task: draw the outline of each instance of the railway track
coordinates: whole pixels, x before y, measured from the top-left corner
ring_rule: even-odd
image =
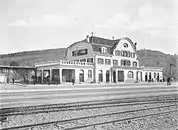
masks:
[[[36,106],[20,107],[8,108],[4,108],[0,109],[0,116],[3,117],[11,116],[16,115],[36,114],[39,113],[49,112],[66,111],[73,110],[92,109],[106,107],[117,107],[122,106],[137,105],[148,104],[161,103],[172,102],[177,102],[178,95],[162,95],[160,96],[150,96],[135,98],[114,99],[110,100],[101,100],[85,102],[80,102],[72,103],[60,104],[42,105]]]
[[[176,90],[174,89],[172,90],[158,90],[151,92],[153,91],[141,91],[127,92],[129,91],[123,92],[115,91],[111,90],[100,92],[93,92],[79,93],[75,93],[69,92],[66,96],[66,93],[62,93],[62,94],[59,93],[47,96],[45,92],[45,94],[39,94],[39,96],[34,96],[33,98],[33,95],[29,96],[25,94],[25,96],[14,96],[16,97],[11,96],[7,97],[1,96],[4,98],[0,100],[1,108],[5,108],[14,106],[29,106],[33,104],[39,105],[46,104],[62,103],[80,101],[86,101],[100,99],[110,99],[117,98],[132,97],[150,95],[155,96],[153,95],[171,94],[175,94],[176,92]],[[93,98],[94,97],[96,98]]]
[[[126,111],[119,112],[113,113],[104,114],[91,116],[86,116],[78,118],[72,118],[72,119],[49,122],[42,123],[27,125],[14,127],[1,129],[2,130],[10,130],[23,129],[27,128],[42,127],[46,125],[56,125],[63,124],[65,126],[64,124],[70,125],[73,127],[63,128],[66,130],[73,130],[80,129],[88,127],[95,127],[99,125],[109,124],[112,123],[125,121],[130,120],[147,117],[157,115],[171,113],[178,112],[177,107],[177,105],[168,105],[164,106],[158,107],[153,107],[145,109],[141,109]],[[125,115],[146,111],[148,113],[148,111],[156,109],[162,109],[165,108],[175,108],[172,110],[167,110],[163,112],[150,112],[149,114],[139,114],[136,116],[126,116],[123,118],[118,119],[116,120],[109,120],[108,117],[115,116],[115,119],[117,116],[117,118],[122,115],[122,117]],[[72,125],[76,122],[83,122],[81,123],[76,123],[76,125]],[[90,122],[91,120],[93,120],[91,121],[96,123],[91,123]],[[100,118],[102,117],[102,122],[101,119],[97,119]],[[89,123],[87,123],[88,121]],[[104,118],[106,119],[103,119]]]
[[[16,108],[2,109],[0,115],[3,117],[18,115],[26,115],[31,114],[46,113],[61,111],[67,111],[76,110],[74,111],[93,109],[97,109],[109,107],[118,107],[135,105],[162,104],[159,106],[157,106],[139,109],[127,110],[118,112],[114,112],[102,114],[88,116],[84,116],[75,118],[46,122],[34,124],[19,126],[10,127],[1,129],[2,130],[6,130],[23,129],[30,128],[43,127],[47,125],[53,125],[61,127],[60,129],[72,130],[77,129],[81,129],[91,127],[96,127],[101,125],[110,124],[117,122],[121,122],[131,120],[148,117],[151,116],[169,113],[176,113],[177,111],[177,95],[162,95],[160,96],[151,96],[147,97],[131,98],[107,100],[102,101],[98,100],[99,101],[83,102],[63,104],[46,105],[48,106],[43,105],[34,107],[35,106],[27,107],[20,107]],[[154,110],[158,110],[155,113]],[[137,115],[138,116],[133,116],[133,115]],[[168,103],[170,104],[165,104]]]

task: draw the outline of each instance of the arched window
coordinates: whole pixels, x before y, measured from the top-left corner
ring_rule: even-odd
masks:
[[[146,71],[145,74],[145,81],[148,81],[148,75]]]
[[[108,69],[106,72],[106,82],[109,82],[110,80],[110,73]]]
[[[129,71],[128,74],[128,78],[133,79],[134,77],[134,73],[131,71]]]
[[[149,79],[150,83],[152,79],[151,75],[151,72],[149,72]]]
[[[79,73],[79,80],[80,82],[84,82],[84,70],[80,70]]]
[[[133,62],[133,67],[137,67],[137,62]]]
[[[113,82],[116,83],[116,71],[113,71]]]
[[[98,75],[99,73],[99,82],[103,82],[103,71],[101,70],[100,69]]]
[[[88,78],[92,78],[92,70],[88,70]]]
[[[157,73],[157,79],[158,83],[160,79],[159,74],[160,73]]]
[[[156,73],[154,71],[154,78],[156,78]]]

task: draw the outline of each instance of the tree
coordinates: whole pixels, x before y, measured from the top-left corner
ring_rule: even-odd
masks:
[[[8,64],[11,66],[20,66],[20,63],[16,61],[12,61]]]
[[[13,74],[11,74],[12,77],[16,77],[18,79],[23,79],[24,84],[26,82],[28,82],[28,70],[23,68],[15,68],[17,69],[13,69]],[[20,66],[20,63],[16,61],[12,61],[8,64],[11,66]]]

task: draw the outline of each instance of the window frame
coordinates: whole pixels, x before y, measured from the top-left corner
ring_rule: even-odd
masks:
[[[121,51],[117,50],[115,50],[115,56],[120,56],[121,55]]]
[[[87,61],[89,63],[93,63],[93,58],[88,58]]]
[[[111,59],[105,59],[105,64],[107,65],[111,65]]]
[[[99,64],[104,64],[104,59],[102,58],[96,58],[98,59],[97,62]]]
[[[114,60],[113,58],[113,66],[118,66],[118,60]]]
[[[133,71],[128,71],[127,76],[127,78],[132,79],[134,79],[134,75]]]
[[[122,59],[121,62],[121,66],[128,67],[132,66],[131,65],[131,61],[130,60]]]
[[[101,47],[100,50],[101,53],[107,53],[107,48],[105,47]]]
[[[135,60],[133,63],[133,67],[137,67],[137,62]]]

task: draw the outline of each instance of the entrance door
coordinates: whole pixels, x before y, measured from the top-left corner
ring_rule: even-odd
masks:
[[[136,74],[136,81],[138,81],[139,77],[139,71],[137,71]]]
[[[49,83],[50,81],[50,70],[43,70],[43,82],[45,83]]]
[[[72,82],[72,79],[75,79],[75,70],[71,69],[62,69],[62,82]]]
[[[142,72],[140,72],[140,79],[142,82]]]
[[[80,70],[79,75],[79,82],[84,82],[84,70]]]
[[[42,70],[37,70],[37,83],[42,83],[42,77],[43,79],[42,74]]]
[[[116,83],[116,71],[113,71],[113,82]]]
[[[152,79],[151,75],[151,71],[149,74],[149,81],[150,83]]]
[[[118,82],[123,82],[124,80],[124,71],[118,71]]]
[[[107,70],[106,73],[106,82],[109,82],[110,80],[109,70]]]
[[[101,69],[99,72],[99,82],[103,82],[103,73]]]
[[[146,71],[145,76],[145,81],[148,81],[148,76]]]
[[[157,82],[159,82],[159,73],[157,73]]]
[[[59,69],[52,69],[52,83],[60,83],[59,73]]]

